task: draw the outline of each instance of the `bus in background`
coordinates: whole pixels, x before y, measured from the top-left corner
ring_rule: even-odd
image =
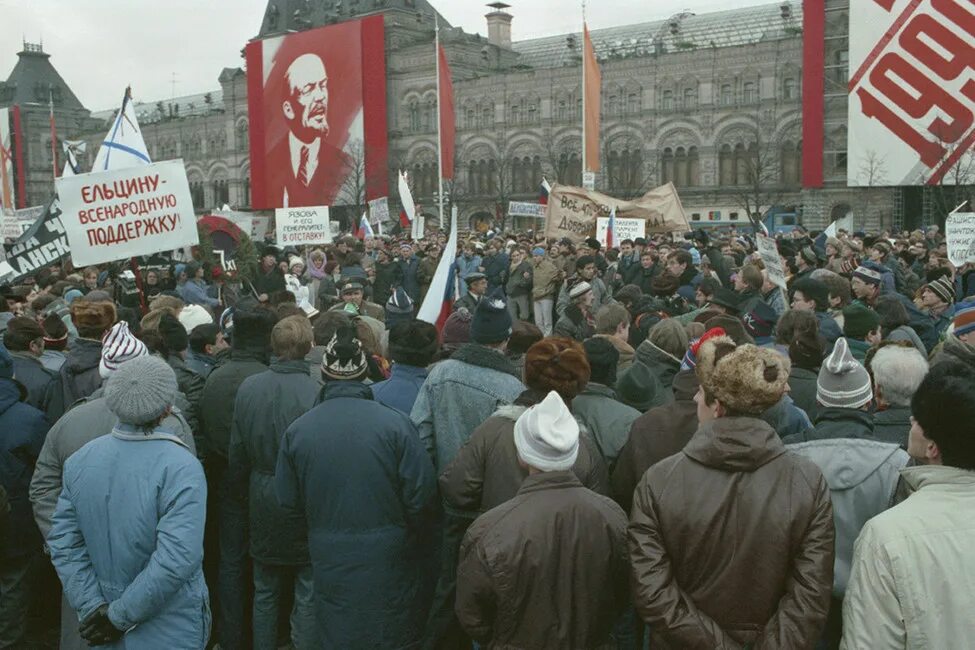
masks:
[[[692,228],[723,229],[751,230],[751,223],[745,210],[739,207],[719,206],[701,208],[685,207]],[[761,221],[770,234],[791,232],[801,225],[801,208],[797,206],[782,206],[776,205],[762,211],[763,215]]]

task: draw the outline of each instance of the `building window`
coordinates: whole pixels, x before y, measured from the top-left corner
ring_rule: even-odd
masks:
[[[409,109],[410,131],[416,132],[420,130],[420,122],[419,107],[416,102],[410,102]]]
[[[849,54],[848,50],[838,50],[834,55],[834,75],[836,82],[845,86],[848,82],[849,78]]]
[[[535,124],[538,120],[538,115],[537,106],[534,104],[530,104],[528,107],[528,123]]]
[[[630,93],[627,98],[627,112],[630,114],[636,114],[640,112],[640,99],[638,93]]]
[[[733,90],[731,84],[723,84],[720,88],[719,105],[724,106],[728,106],[732,105],[733,101]]]
[[[511,108],[510,122],[513,124],[519,124],[521,119],[521,115],[520,106],[514,104]]]
[[[494,105],[488,105],[482,108],[482,127],[486,128],[494,125]]]
[[[618,96],[614,94],[609,97],[607,101],[607,111],[609,115],[617,115],[619,111],[619,100]]]
[[[564,120],[568,119],[567,109],[567,105],[564,100],[560,100],[558,104],[557,113],[557,118],[560,120]]]
[[[791,77],[785,79],[783,83],[783,95],[784,99],[798,99],[798,84],[796,79]]]
[[[472,108],[468,108],[465,114],[466,120],[466,128],[474,128],[476,125],[476,111]]]
[[[194,181],[190,183],[190,191],[193,207],[197,210],[205,210],[205,203],[204,186],[202,182],[198,181]]]
[[[674,106],[674,95],[673,91],[669,90],[665,90],[662,94],[662,98],[661,105],[662,110],[673,110]]]
[[[664,184],[675,181],[675,158],[674,151],[669,147],[664,149],[661,158],[661,163],[662,183]]]
[[[731,146],[727,144],[723,144],[719,151],[718,168],[719,166],[719,185],[724,186],[730,186],[735,184],[734,157]]]
[[[686,109],[695,108],[697,105],[697,93],[696,89],[690,88],[686,88],[683,92],[683,107]]]
[[[758,96],[756,83],[752,82],[745,82],[743,85],[743,102],[747,104],[750,103],[754,103],[758,101]]]
[[[799,185],[801,177],[801,143],[795,144],[789,141],[783,143],[780,153],[781,171],[781,180],[784,185]]]

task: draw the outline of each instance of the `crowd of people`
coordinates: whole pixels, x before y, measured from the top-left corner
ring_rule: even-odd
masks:
[[[175,648],[589,649],[696,648],[952,648],[975,638],[975,560],[969,550],[975,517],[975,267],[951,265],[943,238],[935,227],[914,233],[782,233],[775,238],[788,275],[785,288],[763,263],[752,235],[733,231],[628,239],[607,250],[597,239],[552,241],[532,232],[464,234],[457,251],[445,250],[447,237],[341,239],[329,247],[285,248],[263,244],[258,272],[246,280],[199,261],[139,268],[50,266],[1,288],[0,313],[0,648],[29,648],[39,624],[59,625],[60,647]],[[449,256],[455,307],[441,328],[415,318],[444,254]]]

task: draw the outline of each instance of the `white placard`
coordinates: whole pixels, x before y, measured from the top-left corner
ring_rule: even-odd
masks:
[[[371,224],[388,222],[389,216],[388,197],[382,197],[368,202],[369,208],[370,220]]]
[[[23,231],[20,222],[17,217],[16,213],[12,210],[8,210],[0,208],[0,231],[0,241],[15,240],[19,238]]]
[[[57,178],[56,186],[62,212],[61,219],[69,242],[74,266],[80,267],[166,251],[199,243],[195,216],[185,170],[182,159],[129,168]]]
[[[642,219],[623,219],[617,218],[615,221],[615,233],[614,242],[617,247],[624,239],[635,239],[638,237],[646,237],[646,220]],[[605,243],[608,226],[609,218],[603,217],[597,218],[597,226],[595,238],[599,241]]]
[[[975,131],[975,94],[970,90],[975,82],[975,67],[972,62],[973,25],[971,3],[928,0],[856,0],[849,2],[849,75],[847,183],[851,186],[885,186],[972,183],[970,175],[957,172],[971,169]]]
[[[783,289],[787,289],[785,271],[782,259],[777,249],[776,241],[772,238],[761,234],[757,234],[757,245],[758,251],[768,274],[769,281]]]
[[[329,208],[325,206],[309,207],[282,208],[275,211],[276,229],[276,240],[279,246],[293,246],[323,244],[332,243],[332,237],[329,218]]]
[[[583,173],[583,188],[591,191],[595,189],[596,173],[591,171],[587,171]]]
[[[537,203],[527,202],[509,201],[508,214],[511,216],[516,216],[540,218],[544,218],[547,206]]]
[[[949,261],[958,268],[968,262],[975,262],[975,213],[954,213],[947,216],[945,228]]]

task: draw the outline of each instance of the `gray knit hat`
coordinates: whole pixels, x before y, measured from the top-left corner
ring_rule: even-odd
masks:
[[[105,390],[105,400],[110,411],[116,415],[121,423],[139,425],[150,423],[159,418],[174,402],[177,391],[177,381],[173,370],[164,360],[153,356],[143,356],[123,363],[110,375]]]
[[[869,403],[873,397],[872,383],[868,372],[851,354],[846,339],[841,337],[837,340],[832,353],[822,364],[817,381],[817,402],[826,407],[857,409]]]

